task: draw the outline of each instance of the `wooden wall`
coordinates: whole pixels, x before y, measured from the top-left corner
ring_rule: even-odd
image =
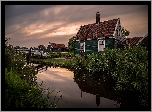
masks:
[[[87,55],[93,53],[97,53],[98,51],[98,40],[86,40],[84,41],[75,41],[74,44],[74,54],[76,55],[77,54],[81,54],[80,47],[80,42],[85,42],[85,53],[83,54]],[[113,38],[106,38],[105,41],[105,48],[109,48],[114,49],[115,47],[114,43],[115,45],[115,39]]]

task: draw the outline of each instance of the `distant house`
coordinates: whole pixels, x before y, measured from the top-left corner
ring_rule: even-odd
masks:
[[[40,51],[46,52],[47,50],[45,46],[46,45],[39,45],[38,47]]]
[[[82,26],[81,26],[74,39],[74,53],[77,54],[82,54],[86,55],[90,54],[94,52],[97,52],[104,51],[105,48],[112,48],[110,49],[119,48],[123,48],[123,43],[124,43],[126,39],[124,35],[122,33],[122,28],[120,22],[120,18],[106,21],[100,22],[100,15],[98,11],[96,14],[96,23],[86,25]]]
[[[139,44],[139,41],[144,37],[134,37],[130,38],[126,38],[126,42],[130,47],[135,46]]]
[[[67,46],[66,48],[64,44],[60,44],[52,43],[49,42],[47,49],[47,51],[52,52],[67,52]]]
[[[127,37],[126,42],[130,47],[139,45],[139,44],[144,47],[146,47],[146,50],[148,50],[148,33],[143,37],[136,37],[128,38]]]

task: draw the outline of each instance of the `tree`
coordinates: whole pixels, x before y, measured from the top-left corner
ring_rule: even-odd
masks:
[[[23,46],[22,49],[29,49],[27,47]]]
[[[43,50],[47,48],[43,45],[39,45],[38,47],[39,49],[43,49]]]
[[[16,46],[13,48],[17,49],[20,49],[20,46]]]
[[[74,52],[74,35],[73,37],[69,39],[68,46],[69,52]]]
[[[127,30],[123,28],[125,27],[122,27],[122,34],[125,34],[123,35],[128,36],[130,32]]]

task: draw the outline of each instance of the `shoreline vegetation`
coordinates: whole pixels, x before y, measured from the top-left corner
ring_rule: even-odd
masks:
[[[50,94],[53,92],[50,88],[46,89],[43,88],[43,82],[40,84],[39,84],[35,81],[37,80],[36,75],[35,67],[34,66],[26,65],[25,59],[26,61],[26,59],[23,54],[19,52],[20,53],[15,52],[14,48],[12,45],[8,45],[8,43],[6,39],[5,41],[5,107],[3,108],[59,108],[59,106],[51,100]],[[55,96],[58,100],[57,102],[61,100],[62,98],[62,94],[59,98]],[[45,97],[42,95],[45,94]]]
[[[125,50],[115,49],[105,49],[105,51],[100,53],[94,53],[88,56],[86,60],[82,56],[78,55],[70,59],[56,59],[52,58],[46,59],[37,59],[31,58],[30,60],[32,63],[39,64],[52,67],[59,67],[68,69],[73,72],[82,74],[83,73],[90,74],[91,72],[92,77],[106,77],[107,82],[112,83],[109,85],[115,89],[115,90],[120,92],[123,93],[128,93],[126,92],[133,93],[137,93],[139,106],[142,108],[148,108],[148,57],[148,52],[144,47],[138,46],[136,46],[131,48],[127,47]],[[90,77],[90,75],[85,75],[86,77]],[[120,105],[120,109],[124,107]]]
[[[61,55],[46,59],[30,58],[31,63],[44,65],[52,67],[59,67],[68,69],[76,74],[77,73],[83,73],[85,72],[89,74],[84,76],[89,77],[105,77],[105,80],[110,83],[107,84],[117,91],[124,92],[129,92],[138,93],[138,101],[141,108],[149,108],[148,101],[148,52],[145,48],[140,46],[137,46],[132,48],[127,47],[125,50],[115,49],[107,49],[103,52],[98,53],[94,53],[90,55],[85,59],[79,55],[74,56],[74,53],[68,53],[68,57],[73,57],[70,59],[53,59],[55,58],[66,57]],[[57,104],[53,103],[48,99],[50,99],[49,95],[51,94],[50,89],[43,89],[41,84],[37,84],[36,79],[36,72],[34,66],[25,65],[25,58],[22,53],[16,53],[12,45],[7,46],[5,41],[5,87],[6,85],[5,92],[5,108],[59,108]],[[48,92],[45,98],[41,97],[44,92]],[[61,95],[59,100],[63,99]],[[120,105],[120,108],[123,108],[123,106]],[[53,53],[49,55],[54,55]],[[54,54],[57,55],[59,54]]]

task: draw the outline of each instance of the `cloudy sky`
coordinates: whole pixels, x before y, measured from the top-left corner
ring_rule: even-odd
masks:
[[[144,36],[148,31],[148,6],[146,5],[6,5],[5,8],[5,38],[10,38],[9,43],[15,46],[21,46],[19,47],[25,46],[29,48],[32,47],[36,47],[39,45],[43,45],[47,46],[49,42],[52,42],[60,44],[64,44],[68,47],[68,40],[73,36],[75,36],[79,29],[81,25],[83,25],[92,24],[96,22],[96,12],[100,12],[100,21],[104,21],[114,19],[120,18],[121,25],[125,28],[130,31],[130,33],[129,37],[140,36]]]

